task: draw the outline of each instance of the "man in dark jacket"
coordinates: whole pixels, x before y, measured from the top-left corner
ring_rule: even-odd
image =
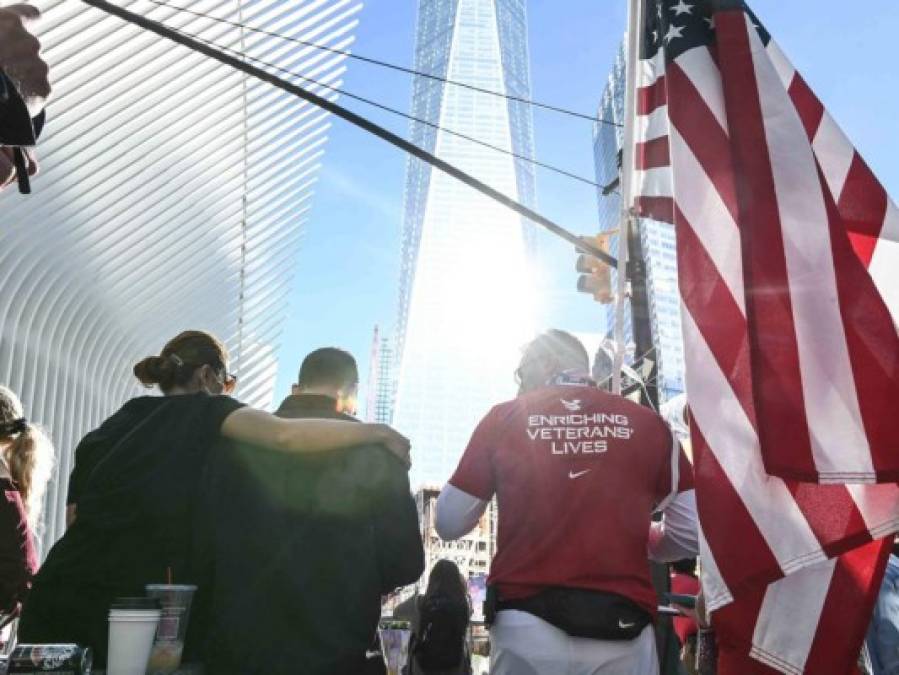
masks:
[[[218,675],[288,674],[333,675],[364,673],[375,664],[365,658],[375,642],[382,595],[419,578],[425,564],[416,508],[410,493],[407,469],[387,452],[350,450],[311,458],[283,458],[251,446],[224,448],[212,473],[209,556],[215,576],[211,634],[207,646],[207,668]],[[282,417],[353,419],[358,375],[354,358],[342,350],[327,348],[312,352],[304,361],[294,391],[275,413]]]

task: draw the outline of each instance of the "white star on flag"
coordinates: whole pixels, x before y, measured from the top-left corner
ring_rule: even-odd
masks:
[[[688,4],[683,0],[679,0],[679,4],[670,7],[671,11],[676,12],[676,16],[679,16],[684,13],[688,14],[692,14],[692,10],[693,6]]]
[[[724,656],[719,672],[806,675],[854,672],[899,522],[899,418],[894,414],[899,391],[899,208],[787,56],[741,0],[650,0],[669,9],[685,3],[699,10],[685,17],[666,16],[671,25],[646,22],[632,44],[644,44],[654,29],[664,34],[664,49],[649,48],[633,67],[631,134],[623,153],[624,206],[643,216],[673,224],[677,237],[678,275],[699,517],[702,529],[704,595]],[[701,18],[714,30],[693,31]]]
[[[677,26],[670,24],[668,30],[663,39],[669,44],[674,39],[683,37],[682,31],[684,30],[684,26]]]

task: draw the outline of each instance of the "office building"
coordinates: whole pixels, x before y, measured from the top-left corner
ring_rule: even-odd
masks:
[[[641,248],[646,262],[647,286],[652,334],[658,362],[658,384],[660,401],[665,401],[684,391],[684,360],[680,316],[680,304],[677,280],[676,240],[673,225],[648,219],[640,219]],[[618,178],[623,136],[626,79],[625,68],[625,50],[622,44],[606,82],[598,112],[599,121],[594,124],[594,157],[597,183],[610,189],[598,191],[600,230],[615,230],[619,228],[622,206],[620,192],[615,184]],[[634,353],[632,319],[630,303],[626,300],[624,310],[623,335],[629,362],[642,356]],[[606,335],[611,338],[614,334],[615,304],[606,305]],[[617,257],[618,235],[611,236],[610,252]],[[612,270],[613,289],[617,284],[617,273]]]
[[[407,166],[397,348],[400,365],[394,424],[413,440],[413,485],[443,484],[453,470],[478,420],[496,403],[515,395],[514,371],[521,346],[531,334],[533,302],[529,261],[534,227],[513,212],[412,157]],[[530,97],[526,5],[525,0],[419,0],[414,64],[416,70],[502,94]],[[418,76],[413,83],[412,114],[422,120],[529,158],[533,155],[532,122],[529,107],[508,99]],[[421,123],[411,124],[411,140],[502,192],[529,205],[535,202],[533,165]]]

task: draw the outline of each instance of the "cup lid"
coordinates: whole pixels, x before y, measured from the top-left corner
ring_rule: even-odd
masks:
[[[113,600],[110,609],[113,610],[156,610],[160,609],[160,604],[158,598],[142,597],[121,597]]]
[[[145,587],[147,591],[174,591],[178,592],[195,591],[197,590],[197,586],[192,584],[163,584],[147,584]]]

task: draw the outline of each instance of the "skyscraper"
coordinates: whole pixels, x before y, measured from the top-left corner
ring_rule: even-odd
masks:
[[[209,329],[227,343],[240,381],[237,394],[244,402],[264,406],[270,402],[275,374],[275,355],[299,242],[327,138],[328,120],[322,111],[203,56],[82,4],[37,0],[44,15],[37,27],[55,84],[44,135],[37,147],[42,169],[28,198],[7,189],[0,198],[0,381],[20,393],[30,418],[46,427],[57,447],[56,473],[48,491],[46,545],[62,533],[66,492],[76,442],[131,396],[144,393],[130,371],[135,361],[159,351],[167,339],[188,328]],[[214,20],[240,22],[340,49],[350,47],[361,3],[353,0],[193,3],[192,8],[212,15],[200,18],[171,7],[127,0],[119,3],[178,29],[338,86],[344,60]]]
[[[620,226],[621,206],[620,192],[615,183],[619,178],[620,152],[623,141],[622,123],[624,119],[626,68],[624,47],[622,46],[617,55],[604,90],[597,115],[598,121],[594,123],[594,166],[598,185],[613,187],[604,195],[602,189],[597,190],[600,230],[615,231]],[[623,336],[624,345],[630,345],[633,341],[633,335],[630,302],[626,300],[624,309]],[[609,337],[614,335],[615,305],[606,305],[606,332]],[[618,258],[619,237],[613,234],[610,238],[610,253]],[[617,288],[617,270],[611,269],[611,285],[613,289]]]
[[[441,484],[448,478],[478,419],[496,403],[514,395],[513,371],[519,356],[518,347],[530,336],[533,294],[529,287],[528,253],[533,227],[513,213],[420,161],[410,158],[407,168],[397,347],[401,362],[394,423],[413,440],[413,483]],[[492,91],[526,98],[530,93],[525,0],[419,0],[415,54],[415,69]],[[418,76],[413,85],[412,115],[529,158],[534,153],[531,111],[521,103]],[[535,199],[533,166],[529,163],[415,122],[409,130],[413,141],[512,197],[533,206]]]
[[[367,387],[365,419],[367,422],[390,424],[392,419],[396,387],[395,363],[393,341],[388,337],[382,334],[378,326],[374,326]]]
[[[680,303],[677,282],[677,270],[675,236],[673,225],[641,218],[640,229],[642,250],[646,263],[647,285],[653,340],[658,360],[658,385],[661,401],[666,400],[684,391],[684,359],[680,317]],[[625,48],[623,43],[608,77],[598,112],[599,121],[594,126],[594,155],[597,183],[603,186],[611,185],[618,176],[620,151],[622,147],[626,81],[625,64]],[[616,190],[604,196],[599,189],[598,194],[600,230],[613,230],[619,228],[621,211],[621,197]],[[633,341],[632,320],[629,301],[625,306],[624,333],[625,345],[631,346]],[[614,304],[606,306],[606,330],[610,335],[614,328],[615,308]],[[617,256],[618,236],[612,236],[611,253]],[[613,289],[617,283],[614,269],[612,275]]]

